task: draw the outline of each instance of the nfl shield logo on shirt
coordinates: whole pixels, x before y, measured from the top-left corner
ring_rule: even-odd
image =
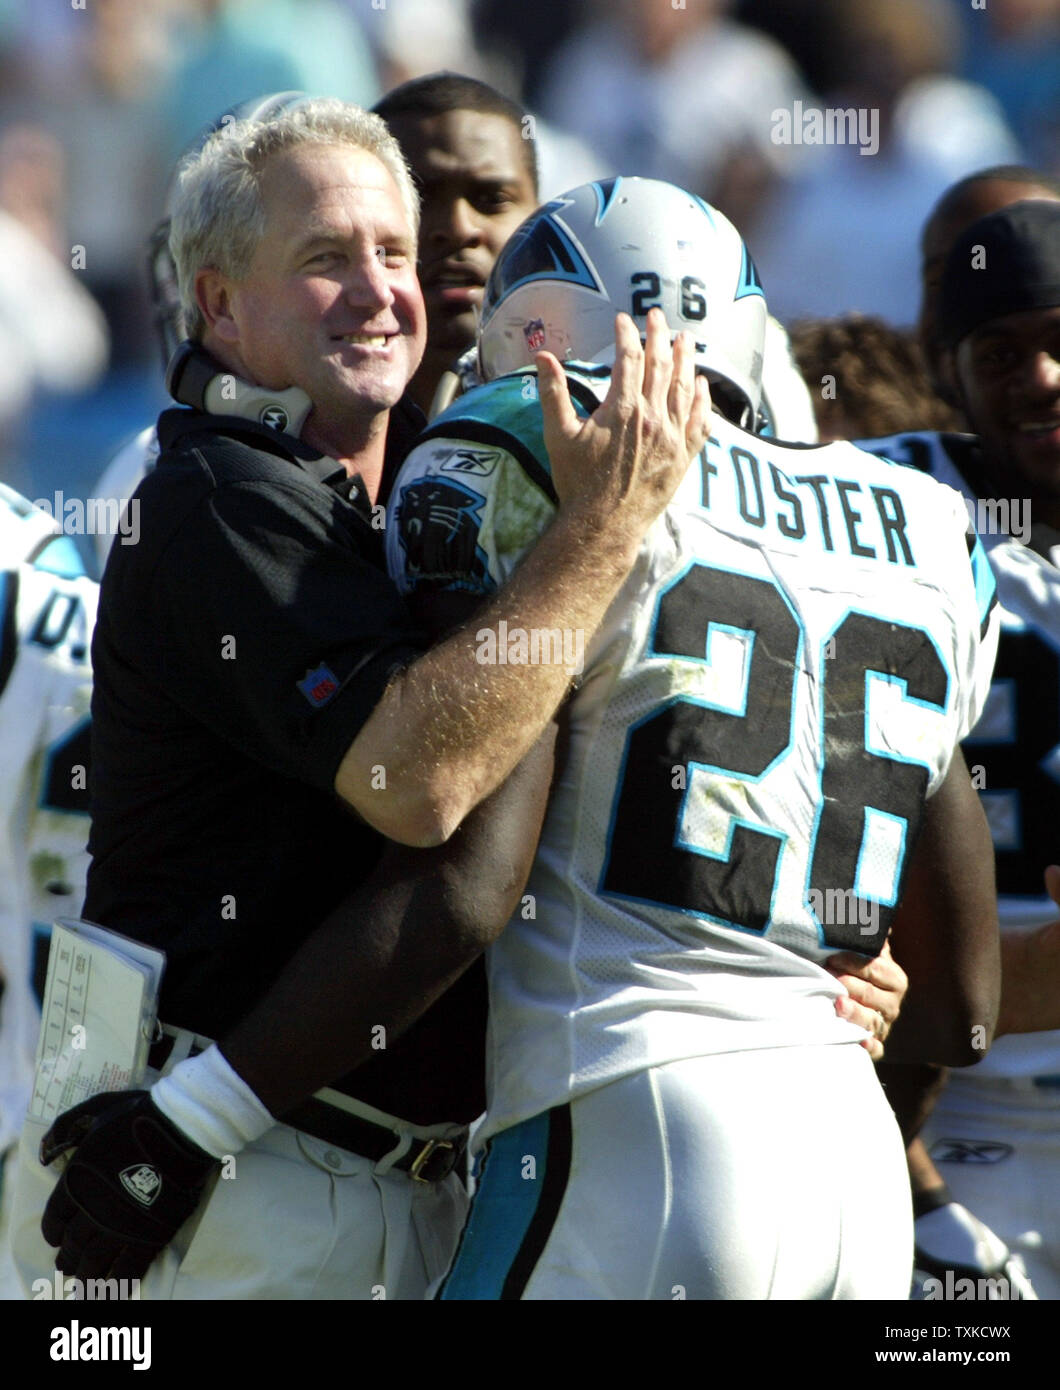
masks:
[[[338,680],[330,668],[323,664],[308,672],[305,678],[297,683],[297,687],[313,707],[318,708],[327,703],[338,690]]]

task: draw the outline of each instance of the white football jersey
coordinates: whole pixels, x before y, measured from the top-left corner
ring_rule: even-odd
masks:
[[[1031,526],[1030,506],[1021,499],[977,500],[962,471],[974,467],[978,443],[974,436],[928,432],[915,432],[863,442],[860,447],[917,467],[963,492],[970,518],[975,522],[995,573],[1001,624],[994,678],[981,717],[964,744],[965,756],[989,821],[995,846],[999,915],[1003,929],[1017,930],[1054,920],[1059,912],[1042,885],[1044,868],[1060,860],[1060,536],[1044,526]],[[1060,1076],[1060,1030],[1000,1038],[972,1076]]]
[[[925,796],[937,790],[986,693],[996,637],[992,576],[957,494],[912,470],[882,462],[842,443],[816,449],[757,438],[715,416],[712,437],[644,544],[637,564],[588,650],[571,633],[478,632],[480,661],[561,660],[584,673],[568,707],[571,747],[552,798],[524,904],[490,952],[489,1111],[482,1137],[631,1072],[687,1057],[754,1048],[854,1042],[865,1034],[835,1016],[834,1001],[843,990],[820,963],[836,948],[878,952],[890,925]],[[535,381],[529,373],[500,379],[462,398],[430,427],[404,465],[393,493],[387,535],[391,572],[406,592],[426,584],[487,594],[503,582],[555,512]],[[588,382],[572,378],[572,393],[583,413],[596,406]]]
[[[29,1094],[39,1017],[31,982],[35,931],[46,933],[55,917],[80,915],[87,868],[89,719],[91,692],[90,641],[96,613],[97,586],[83,575],[81,560],[71,540],[59,534],[52,519],[6,487],[0,486],[0,965],[7,985],[0,1003],[0,1152],[16,1137]]]

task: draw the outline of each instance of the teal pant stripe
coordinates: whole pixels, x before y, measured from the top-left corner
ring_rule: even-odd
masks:
[[[457,1255],[438,1297],[443,1300],[498,1300],[535,1216],[544,1190],[551,1116],[547,1111],[497,1135],[489,1143],[483,1168]]]

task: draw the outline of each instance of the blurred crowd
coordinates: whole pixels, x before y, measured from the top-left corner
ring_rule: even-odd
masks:
[[[543,0],[517,7],[504,0],[84,0],[42,6],[38,0],[0,0],[0,291],[0,332],[7,368],[0,386],[0,477],[29,492],[71,466],[99,469],[90,422],[74,466],[68,453],[71,413],[52,393],[95,389],[107,401],[98,430],[100,450],[113,446],[115,429],[144,413],[144,394],[161,390],[145,267],[145,245],[162,212],[174,162],[205,124],[229,106],[263,93],[294,88],[369,105],[399,81],[445,67],[488,80],[534,112],[544,198],[587,179],[621,171],[676,181],[723,208],[742,229],[756,257],[771,309],[783,320],[860,311],[903,326],[915,317],[917,233],[935,199],[955,179],[985,165],[1022,162],[1060,173],[1060,0],[890,0],[883,6],[848,0]],[[825,117],[830,110],[851,113],[845,134]]]

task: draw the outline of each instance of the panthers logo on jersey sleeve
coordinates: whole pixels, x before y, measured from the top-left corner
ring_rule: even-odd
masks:
[[[489,573],[487,556],[477,541],[485,497],[471,488],[436,475],[427,474],[401,487],[395,515],[395,531],[403,553],[403,564],[400,572],[409,587],[463,588],[479,593],[486,593],[493,583]],[[432,465],[451,450],[439,447],[429,455]]]

